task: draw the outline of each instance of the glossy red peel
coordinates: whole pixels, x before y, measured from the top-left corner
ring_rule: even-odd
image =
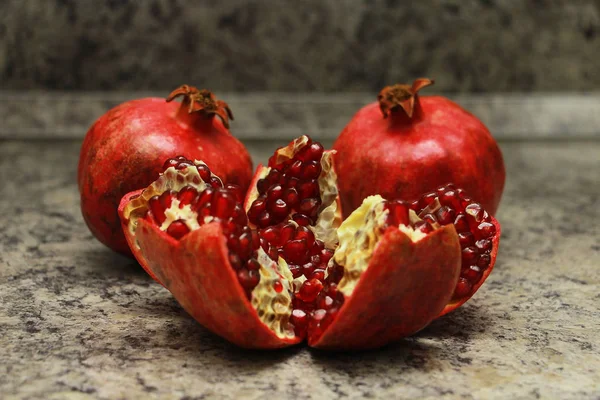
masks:
[[[413,334],[428,325],[442,310],[451,298],[460,273],[460,247],[454,226],[444,226],[415,243],[404,233],[394,228],[388,229],[373,254],[368,267],[361,277],[351,296],[347,298],[335,320],[316,342],[308,342],[311,347],[336,350],[377,348]]]

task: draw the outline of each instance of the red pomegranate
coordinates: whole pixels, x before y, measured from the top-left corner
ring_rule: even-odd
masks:
[[[127,240],[143,268],[167,288],[190,314],[204,326],[239,346],[251,348],[276,348],[288,346],[307,340],[310,346],[328,349],[360,349],[378,347],[415,333],[437,317],[463,304],[481,285],[492,269],[497,253],[500,228],[496,221],[461,189],[447,184],[411,203],[398,200],[388,201],[378,195],[370,196],[344,221],[340,223],[337,188],[331,153],[305,136],[278,150],[266,166],[259,168],[245,202],[248,218],[243,211],[239,188],[224,186],[204,163],[179,157],[166,161],[164,172],[148,188],[127,194],[121,201],[119,212]]]
[[[418,96],[419,90],[434,83],[432,80],[422,78],[414,81],[412,85],[396,85],[384,88],[378,96],[378,102],[370,104],[359,110],[334,143],[336,169],[338,173],[343,212],[346,217],[369,195],[379,194],[387,198],[414,199],[418,196],[448,182],[452,182],[466,191],[490,213],[494,215],[498,207],[505,182],[505,169],[500,149],[486,127],[474,116],[449,99],[439,96]]]
[[[171,93],[166,100],[158,98],[146,98],[126,102],[110,110],[98,119],[89,130],[82,145],[78,168],[78,180],[83,217],[94,236],[110,248],[123,254],[132,255],[120,226],[117,210],[121,198],[128,192],[145,187],[155,180],[161,171],[165,159],[180,154],[192,159],[202,159],[209,163],[212,169],[226,182],[239,185],[245,191],[252,177],[252,161],[244,145],[229,133],[229,121],[233,116],[227,104],[208,91],[184,85]],[[184,100],[180,103],[171,101],[181,95]]]

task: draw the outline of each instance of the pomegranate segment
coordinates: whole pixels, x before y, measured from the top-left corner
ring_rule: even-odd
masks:
[[[241,190],[236,185],[228,184],[225,188],[220,179],[212,174],[207,165],[201,162],[193,162],[180,155],[164,162],[165,171],[162,176],[147,189],[137,201],[129,204],[125,212],[131,214],[133,210],[147,221],[155,225],[162,231],[176,240],[180,240],[191,232],[208,223],[219,223],[227,243],[229,264],[234,269],[239,282],[246,292],[246,297],[251,298],[251,293],[260,281],[259,264],[256,260],[256,251],[259,245],[247,223],[247,217],[239,200]]]
[[[318,239],[324,242],[328,248],[336,245],[335,230],[341,222],[341,215],[338,204],[339,200],[336,183],[336,175],[332,165],[332,152],[324,150],[322,145],[307,136],[301,136],[287,146],[279,148],[269,160],[267,167],[259,166],[246,201],[247,216],[251,224],[263,229],[285,223],[291,219],[297,225],[308,227],[316,233]]]
[[[451,183],[438,188],[434,191],[422,195],[418,201],[410,203],[410,207],[422,218],[430,223],[444,226],[453,224],[458,233],[462,254],[462,262],[460,278],[452,299],[450,303],[443,313],[444,314],[458,307],[473,295],[490,273],[494,265],[499,243],[500,227],[496,220],[486,212],[480,204],[475,202],[461,189],[457,188]]]

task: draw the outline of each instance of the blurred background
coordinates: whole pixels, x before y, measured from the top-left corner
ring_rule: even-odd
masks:
[[[301,1],[217,0],[191,1],[187,0],[111,0],[105,1],[51,0],[1,0],[0,5],[0,88],[16,90],[37,89],[64,90],[170,90],[183,83],[205,86],[215,91],[376,92],[387,84],[410,81],[419,75],[436,78],[436,90],[447,92],[470,92],[592,91],[600,89],[600,0],[425,0],[410,2],[398,0],[305,0]]]

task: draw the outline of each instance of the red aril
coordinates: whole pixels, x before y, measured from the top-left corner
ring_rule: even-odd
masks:
[[[157,178],[166,159],[181,154],[192,160],[204,160],[225,182],[240,185],[242,193],[247,189],[252,173],[252,163],[246,148],[228,130],[228,121],[233,118],[227,103],[216,99],[211,92],[184,85],[172,93],[167,99],[149,98],[129,101],[110,110],[96,121],[89,130],[81,148],[78,170],[78,181],[81,198],[81,208],[85,221],[96,238],[115,251],[131,255],[120,226],[117,208],[123,195],[133,190],[144,188]],[[179,96],[184,96],[181,103],[170,101]]]

